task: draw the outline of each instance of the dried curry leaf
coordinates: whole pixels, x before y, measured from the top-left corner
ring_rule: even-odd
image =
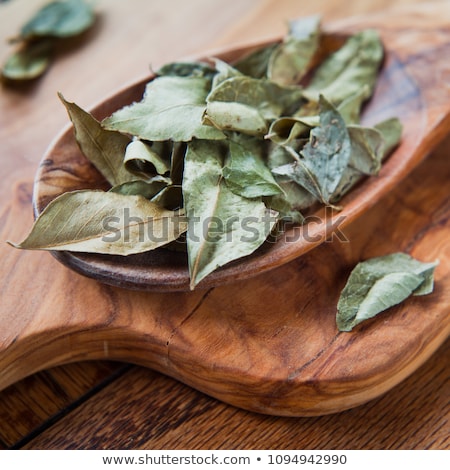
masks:
[[[260,135],[266,133],[269,121],[278,117],[283,114],[297,109],[302,101],[302,90],[295,86],[281,86],[271,81],[243,76],[237,76],[226,79],[217,86],[213,88],[207,98],[207,106],[204,118],[205,122],[218,128],[229,131],[237,131],[252,135]]]
[[[269,59],[267,73],[268,78],[282,85],[290,85],[298,83],[307,72],[309,70],[311,62],[318,48],[319,42],[319,35],[320,18],[317,16],[311,17],[301,18],[295,21],[291,21],[289,33],[272,53]]]
[[[4,64],[1,72],[3,77],[10,80],[32,80],[42,75],[50,65],[53,53],[53,42],[50,40],[43,40],[36,42],[23,44],[20,49],[11,55]]]
[[[351,146],[349,134],[342,118],[337,111],[325,98],[320,96],[320,125],[311,131],[309,142],[300,151],[299,158],[293,163],[271,170],[274,174],[288,177],[305,188],[317,199],[326,204],[330,204],[344,172],[347,167],[351,153]]]
[[[210,80],[216,75],[217,71],[207,63],[199,62],[172,62],[163,66],[156,71],[156,75],[161,76],[195,77],[202,77],[206,78]]]
[[[262,196],[270,196],[282,193],[282,190],[275,180],[270,170],[265,163],[263,159],[264,143],[257,139],[240,139],[239,141],[231,140],[229,144],[229,158],[223,170],[223,174],[226,184],[234,193],[247,198],[256,198]]]
[[[222,132],[210,126],[203,125],[202,120],[206,105],[205,101],[210,89],[210,80],[203,77],[160,76],[148,83],[143,99],[139,102],[125,107],[117,111],[101,122],[104,128],[134,135],[144,140],[153,141],[162,141],[171,140],[179,142],[186,142],[194,138],[215,140],[226,138]]]
[[[313,100],[317,100],[321,94],[334,104],[337,105],[349,97],[358,93],[365,86],[367,90],[367,99],[372,93],[376,80],[379,67],[383,57],[383,47],[378,34],[375,30],[365,30],[350,37],[344,45],[329,57],[318,67],[305,91],[305,96]]]
[[[399,142],[401,138],[402,127],[397,119],[389,119],[378,124],[373,128],[351,125],[347,128],[350,136],[352,149],[348,166],[345,170],[341,180],[334,194],[331,202],[336,203],[361,180],[366,175],[376,175],[381,167],[382,162],[392,151]]]
[[[124,158],[124,164],[127,171],[136,175],[146,178],[150,178],[156,175],[168,175],[170,171],[170,153],[169,144],[165,142],[158,142],[149,144],[138,140],[134,140],[127,145]]]
[[[279,47],[278,43],[273,43],[255,50],[241,58],[237,61],[233,63],[234,68],[235,68],[243,74],[255,78],[267,78],[267,70],[270,58],[275,49]]]
[[[354,94],[349,96],[338,105],[337,109],[341,115],[347,125],[355,124],[359,124],[360,120],[360,116],[361,108],[364,102],[370,94],[370,88],[366,85],[361,87],[359,91]]]
[[[384,148],[382,159],[384,160],[399,144],[401,140],[402,132],[402,125],[398,118],[390,118],[375,125],[374,128],[380,132],[383,137],[385,143]]]
[[[211,91],[218,87],[221,83],[230,78],[235,77],[242,76],[241,72],[229,64],[219,59],[215,58],[214,60],[215,68],[217,72],[212,81],[212,86]]]
[[[141,196],[131,196],[110,192],[83,190],[65,193],[53,200],[37,218],[29,236],[16,248],[98,253],[121,255],[127,255],[149,251],[169,243],[186,231],[187,223],[181,213],[166,210]]]
[[[188,144],[183,182],[183,194],[186,213],[189,223],[187,238],[189,269],[192,289],[209,274],[226,263],[250,254],[263,244],[277,220],[276,213],[267,209],[260,198],[248,199],[235,194],[227,186],[222,176],[222,171],[227,152],[227,146],[217,142],[212,146],[210,142],[202,141],[194,141]]]
[[[167,182],[159,180],[149,181],[137,180],[120,184],[111,188],[110,191],[124,195],[136,196],[139,195],[144,197],[147,199],[151,199],[160,192],[167,186]]]
[[[361,262],[353,269],[341,294],[338,304],[337,325],[340,331],[350,331],[358,324],[403,301],[411,295],[424,295],[433,291],[433,274],[438,262],[423,263],[404,253],[394,253],[386,256],[374,258]]]
[[[95,19],[95,14],[91,4],[82,0],[57,0],[46,5],[37,12],[21,29],[21,39],[29,39],[39,37],[56,37],[60,38],[73,36],[81,33],[88,29],[93,23]]]
[[[59,97],[66,108],[74,127],[75,137],[82,152],[112,186],[136,179],[135,176],[128,172],[123,165],[123,160],[126,148],[130,142],[130,138],[118,132],[114,131],[105,130],[97,120],[89,113],[84,110],[74,103],[66,101],[60,93]]]
[[[314,116],[294,117],[282,117],[273,121],[269,129],[268,133],[265,137],[280,145],[288,145],[293,141],[303,137],[307,137],[312,128],[319,126],[320,122],[319,115]]]

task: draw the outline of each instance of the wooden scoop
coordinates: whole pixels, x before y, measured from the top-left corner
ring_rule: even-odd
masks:
[[[276,244],[246,260],[219,271],[203,284],[209,289],[173,293],[133,291],[107,285],[77,274],[55,262],[47,253],[11,250],[3,260],[10,284],[8,296],[3,296],[0,320],[0,389],[46,367],[86,359],[113,359],[148,366],[235,406],[263,413],[292,416],[320,415],[352,408],[382,394],[405,378],[429,357],[448,336],[450,329],[450,204],[448,188],[450,165],[447,157],[449,141],[408,176],[411,171],[443,137],[449,125],[450,75],[447,62],[450,52],[450,12],[420,9],[408,15],[373,17],[341,25],[339,31],[345,32],[376,26],[381,32],[388,52],[378,89],[364,119],[378,120],[391,115],[399,116],[405,127],[403,143],[385,165],[379,177],[367,180],[342,201],[344,209],[337,217],[314,225],[323,245],[307,253],[312,245],[301,242]],[[335,324],[336,302],[349,273],[357,261],[398,251],[407,252],[422,261],[440,260],[433,294],[410,298],[406,302],[357,327],[352,333],[339,333]],[[78,270],[109,283],[140,288],[182,290],[187,283],[185,265],[167,264],[143,257],[127,265],[108,258],[66,254],[60,259]],[[69,128],[52,145],[41,166],[35,188],[35,206],[37,213],[62,190],[97,186],[99,176],[78,152]],[[100,117],[141,96],[144,81],[122,91],[93,110]],[[20,185],[9,217],[28,203]],[[20,272],[36,272],[32,282]],[[227,57],[241,54],[245,49],[230,51]],[[336,228],[334,241],[323,242]]]

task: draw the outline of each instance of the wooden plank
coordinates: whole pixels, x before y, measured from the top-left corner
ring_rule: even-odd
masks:
[[[111,380],[124,368],[123,364],[104,361],[96,362],[81,362],[51,369],[33,375],[5,389],[0,396],[0,440],[8,447],[13,446],[50,422],[63,414],[65,409],[70,408],[74,403],[82,399],[94,389],[98,389]]]
[[[216,401],[177,382],[143,368],[134,368],[26,445],[27,449],[275,449],[446,449],[450,448],[447,425],[450,412],[448,399],[450,368],[450,340],[430,360],[408,379],[379,399],[349,411],[315,418],[280,418],[261,415],[240,410]]]

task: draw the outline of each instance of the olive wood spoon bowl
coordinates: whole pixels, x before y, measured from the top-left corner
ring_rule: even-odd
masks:
[[[308,215],[306,224],[289,228],[276,243],[267,243],[250,256],[231,263],[212,273],[197,286],[207,288],[250,277],[282,265],[305,253],[357,218],[394,187],[430,152],[450,129],[450,68],[447,61],[450,56],[450,10],[436,11],[441,4],[428,8],[405,10],[391,16],[379,15],[351,19],[327,28],[322,47],[323,54],[337,48],[350,33],[367,28],[375,28],[380,32],[385,48],[385,59],[374,95],[363,114],[363,123],[374,124],[388,117],[399,117],[404,127],[402,142],[384,165],[379,175],[367,179],[352,190],[340,203],[344,209],[338,213],[323,207]],[[83,253],[53,252],[57,259],[78,272],[106,283],[129,288],[156,291],[176,291],[189,290],[189,277],[186,254],[162,249],[126,257]],[[48,203],[63,192],[79,189],[104,188],[105,182],[98,172],[81,154],[74,139],[72,127],[68,126],[49,148],[40,165],[35,182],[34,195],[35,216],[39,215]],[[151,76],[125,87],[90,110],[99,120],[121,107],[141,99],[145,85]],[[257,47],[279,39],[215,52],[206,57],[213,55],[231,62]]]

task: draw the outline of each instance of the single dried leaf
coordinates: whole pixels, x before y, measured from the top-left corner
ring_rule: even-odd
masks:
[[[207,98],[207,106],[204,118],[206,122],[220,129],[244,132],[253,135],[265,134],[269,121],[278,118],[281,114],[294,112],[299,107],[302,100],[302,91],[300,87],[294,86],[281,86],[271,81],[243,76],[236,76],[227,79],[220,83],[217,87],[213,88]]]
[[[241,58],[237,61],[233,63],[233,66],[243,74],[255,78],[267,78],[267,69],[270,58],[274,50],[278,47],[278,43],[275,43],[255,50]]]
[[[124,164],[127,171],[136,175],[146,178],[150,178],[156,175],[167,175],[170,171],[170,152],[171,150],[169,144],[165,142],[158,142],[150,144],[145,143],[139,140],[134,140],[127,145],[124,158]]]
[[[202,120],[206,105],[205,101],[210,89],[210,80],[203,77],[192,77],[162,76],[156,78],[147,84],[145,93],[142,101],[127,106],[117,111],[102,122],[104,128],[130,134],[149,141],[162,141],[171,140],[181,142],[189,141],[194,137],[201,139],[225,139],[224,134],[211,126],[203,125]]]
[[[47,69],[51,61],[53,50],[53,42],[50,40],[42,40],[36,42],[23,44],[21,48],[9,57],[3,67],[1,72],[3,77],[12,80],[32,80],[42,75]]]
[[[304,93],[307,98],[318,101],[319,95],[323,95],[335,105],[360,92],[364,86],[367,90],[367,98],[372,94],[383,55],[383,47],[377,31],[372,30],[365,30],[350,37],[345,44],[322,63],[317,69]]]
[[[360,88],[359,91],[354,94],[349,96],[338,105],[337,109],[341,115],[347,125],[355,124],[359,124],[360,120],[360,116],[361,108],[364,102],[370,94],[370,90],[369,86],[365,85]]]
[[[289,177],[309,191],[313,196],[325,204],[330,204],[331,201],[349,161],[351,153],[351,147],[350,138],[343,119],[333,106],[321,96],[320,101],[320,126],[315,128],[311,132],[309,141],[300,152],[301,156],[293,163],[271,170],[274,174]]]
[[[183,181],[183,192],[186,215],[189,221],[187,236],[188,256],[192,289],[205,277],[219,267],[229,262],[250,254],[263,244],[277,220],[276,213],[267,209],[260,198],[248,199],[235,194],[227,186],[222,176],[224,161],[228,150],[226,145],[219,142],[194,141],[188,144]]]
[[[381,167],[381,163],[384,153],[384,140],[380,132],[373,128],[367,128],[353,125],[347,127],[351,142],[351,153],[349,162],[347,167],[344,171],[341,179],[331,198],[330,199],[332,203],[336,203],[366,175],[376,175]]]
[[[280,145],[288,145],[292,142],[302,137],[307,137],[312,128],[319,126],[320,122],[319,115],[314,116],[292,117],[282,117],[272,122],[269,129],[268,133],[265,137]]]
[[[242,76],[241,72],[229,64],[219,59],[215,58],[214,60],[215,68],[217,72],[212,81],[212,86],[211,90],[217,88],[221,83],[230,78],[235,77]]]
[[[21,38],[28,39],[38,37],[68,37],[77,35],[88,29],[94,22],[95,16],[92,5],[82,0],[57,0],[46,5],[37,12],[21,29]]]
[[[267,122],[257,109],[242,103],[232,102],[213,101],[208,103],[206,113],[204,114],[203,121],[205,125],[209,125],[222,131],[232,131],[241,132],[248,135],[257,136],[263,136],[268,130]]]
[[[195,77],[204,77],[211,80],[217,72],[216,70],[209,65],[205,63],[199,62],[173,62],[163,66],[157,70],[156,75],[161,76]]]
[[[271,208],[278,211],[283,214],[291,211],[293,221],[300,223],[303,218],[299,212],[312,206],[317,200],[312,194],[303,187],[296,183],[290,176],[286,176],[274,174],[275,179],[283,191],[283,193],[265,199],[266,204]],[[267,165],[272,170],[276,168],[291,164],[295,162],[293,154],[298,158],[298,152],[304,146],[306,142],[302,140],[291,142],[292,147],[287,147],[272,144],[267,157]],[[288,152],[289,148],[292,152]]]
[[[269,60],[267,74],[268,78],[282,85],[290,85],[298,83],[301,79],[308,71],[319,44],[319,34],[320,18],[317,16],[303,18],[290,22],[290,30],[288,34],[271,55]]]
[[[384,153],[385,143],[383,136],[376,128],[365,127],[357,125],[349,125],[347,128],[351,143],[351,152],[349,161],[349,165],[366,175],[376,175],[379,171]]]
[[[89,113],[84,110],[74,103],[66,101],[63,96],[59,94],[60,99],[65,106],[74,127],[75,137],[82,152],[85,156],[99,171],[112,186],[115,186],[136,179],[135,176],[128,172],[123,164],[124,157],[126,148],[130,142],[130,138],[118,132],[114,131],[105,130],[97,120]]]
[[[356,325],[401,302],[413,294],[418,295],[424,295],[430,293],[433,288],[433,274],[438,262],[424,263],[418,261],[405,253],[396,253],[371,259],[360,263],[353,269],[339,299],[336,321],[340,331],[351,331]]]
[[[381,167],[382,162],[392,151],[398,143],[401,137],[401,125],[397,119],[389,119],[378,124],[373,128],[369,128],[353,125],[348,126],[352,149],[348,166],[344,172],[341,180],[333,195],[331,202],[336,203],[366,175],[376,175]]]
[[[38,217],[29,235],[22,243],[15,245],[17,248],[81,252],[88,252],[121,255],[127,255],[149,251],[164,245],[178,238],[187,228],[187,223],[181,213],[165,210],[141,196],[129,196],[111,192],[82,190],[63,194],[52,201]]]
[[[402,125],[398,118],[391,118],[377,124],[374,126],[382,135],[385,143],[384,147],[384,151],[382,159],[385,159],[399,144],[401,140],[402,132]]]
[[[111,188],[110,191],[124,195],[136,196],[139,195],[144,197],[147,199],[151,199],[155,196],[165,188],[167,187],[167,182],[162,181],[157,179],[149,182],[140,180],[132,181],[120,184]]]
[[[257,139],[241,139],[238,141],[231,140],[229,144],[229,159],[223,170],[223,176],[228,187],[235,193],[241,196],[249,198],[254,198],[262,196],[270,196],[282,193],[282,190],[275,180],[270,170],[265,164],[263,159],[264,143]]]

